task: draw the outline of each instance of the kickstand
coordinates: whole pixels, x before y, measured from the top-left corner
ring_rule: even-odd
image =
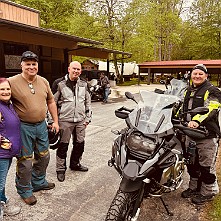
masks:
[[[167,213],[169,216],[173,216],[173,213],[169,211],[168,206],[163,199],[162,196],[160,198],[162,203],[164,207],[167,212]]]

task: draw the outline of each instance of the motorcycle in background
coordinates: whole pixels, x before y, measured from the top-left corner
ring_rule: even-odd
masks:
[[[99,83],[97,79],[92,79],[92,80],[88,82],[90,94],[91,94],[91,100],[100,101],[98,100],[103,100],[103,90],[101,86],[100,87]]]
[[[165,84],[166,90],[162,90],[157,88],[153,91],[160,94],[165,94],[178,96],[181,100],[184,96],[184,92],[189,85],[189,82],[190,84],[188,77],[187,79],[185,78],[181,80],[180,80],[173,78],[170,82],[170,84]]]
[[[111,204],[106,216],[106,221],[136,221],[139,215],[141,204],[144,198],[156,197],[160,198],[168,214],[173,215],[169,211],[168,207],[163,200],[162,195],[174,191],[180,187],[183,181],[183,176],[185,168],[185,164],[192,163],[194,158],[193,149],[195,148],[194,143],[190,145],[184,158],[183,147],[179,138],[181,133],[193,137],[205,137],[208,133],[203,129],[194,129],[186,127],[185,122],[173,118],[174,106],[177,108],[181,102],[179,97],[171,94],[160,94],[149,91],[140,91],[140,99],[139,103],[129,91],[125,93],[126,97],[136,102],[137,106],[133,109],[122,107],[114,112],[117,117],[125,120],[127,127],[119,131],[111,131],[117,135],[113,143],[112,150],[112,156],[108,163],[109,166],[114,167],[122,179],[118,190]],[[208,108],[197,108],[187,113],[194,114],[199,113],[203,114],[208,112]]]

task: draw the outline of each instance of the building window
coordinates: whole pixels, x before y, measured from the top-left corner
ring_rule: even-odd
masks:
[[[20,45],[7,43],[4,43],[4,52],[5,62],[6,76],[11,76],[17,74],[21,72],[21,56],[23,52],[28,50],[28,46],[24,45]]]
[[[21,56],[23,52],[28,50],[28,46],[24,45],[11,44],[5,43],[4,46],[4,54],[7,55],[14,55]]]

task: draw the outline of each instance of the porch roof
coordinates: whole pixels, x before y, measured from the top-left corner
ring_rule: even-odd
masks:
[[[109,58],[109,54],[113,53],[117,55],[127,56],[131,56],[131,54],[126,52],[104,48],[100,46],[104,44],[102,42],[80,37],[63,33],[59,31],[37,27],[32,26],[0,18],[0,40],[9,42],[13,42],[27,44],[39,45],[49,47],[64,49],[66,49],[70,55],[82,56],[96,58],[107,59]]]

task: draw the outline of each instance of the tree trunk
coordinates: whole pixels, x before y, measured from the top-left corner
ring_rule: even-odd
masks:
[[[113,54],[113,60],[115,68],[116,74],[118,81],[120,84],[123,83],[123,77],[120,73],[118,68],[116,54]]]

